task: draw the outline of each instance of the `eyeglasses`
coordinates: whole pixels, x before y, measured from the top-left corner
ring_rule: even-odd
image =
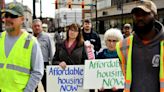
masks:
[[[124,29],[130,29],[130,27],[124,27]]]
[[[76,32],[80,32],[77,30],[68,29],[71,31]]]
[[[6,18],[10,18],[9,17],[13,19],[20,17],[18,15],[14,15],[9,13],[5,13],[4,17]]]
[[[113,40],[109,39],[106,41],[111,42],[115,43],[119,41],[117,40]]]

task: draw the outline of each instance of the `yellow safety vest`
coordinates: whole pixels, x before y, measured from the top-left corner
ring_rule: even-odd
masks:
[[[8,56],[9,57],[6,57],[5,52],[5,40],[6,32],[2,32],[0,36],[0,92],[23,92],[28,82],[30,76],[31,64],[31,56],[33,44],[34,42],[33,37],[26,32],[22,32],[24,33],[21,35],[13,46]]]
[[[131,68],[132,70],[131,66],[132,58],[131,59],[132,55],[132,48],[133,36],[131,36],[126,39],[122,41],[117,43],[116,45],[116,49],[119,57],[121,61],[121,68],[123,72],[125,79],[125,85],[124,92],[130,92],[131,83],[132,77],[132,72]],[[160,75],[159,73],[160,77],[160,92],[164,92],[164,41],[161,41],[160,44]]]

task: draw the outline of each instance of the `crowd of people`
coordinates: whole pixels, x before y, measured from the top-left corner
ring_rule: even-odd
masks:
[[[84,19],[82,27],[77,23],[73,23],[67,28],[65,37],[61,32],[63,31],[58,30],[54,37],[56,40],[54,45],[56,49],[54,52],[52,48],[53,46],[52,41],[49,34],[47,32],[47,25],[43,24],[40,19],[34,19],[32,25],[32,32],[21,27],[24,21],[24,12],[23,5],[17,2],[13,2],[6,4],[6,8],[2,12],[4,16],[5,31],[0,34],[0,81],[5,81],[0,83],[0,92],[19,92],[40,92],[35,88],[39,88],[38,84],[41,83],[45,91],[46,92],[47,88],[46,75],[46,66],[51,65],[59,65],[63,70],[69,65],[84,65],[86,60],[88,60],[88,53],[86,49],[85,41],[89,41],[91,43],[89,48],[93,48],[95,59],[104,59],[119,58],[120,62],[120,66],[125,79],[125,85],[124,89],[118,89],[114,87],[110,89],[105,89],[102,87],[99,88],[98,92],[164,92],[164,29],[163,25],[158,21],[157,14],[157,7],[152,1],[148,0],[143,0],[143,2],[131,10],[132,17],[134,22],[133,26],[128,23],[124,24],[122,31],[118,28],[111,28],[106,31],[104,35],[104,40],[101,40],[99,34],[92,29],[92,23],[90,19]],[[102,48],[101,41],[105,41],[105,48]],[[95,89],[90,89],[90,92],[95,92]]]

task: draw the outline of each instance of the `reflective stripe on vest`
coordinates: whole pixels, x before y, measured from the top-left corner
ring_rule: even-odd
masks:
[[[0,68],[3,68],[4,66],[4,64],[2,63],[0,63]]]
[[[25,73],[30,74],[30,70],[26,68],[14,65],[10,64],[7,64],[6,68],[9,69],[14,70]]]
[[[164,92],[164,41],[161,41],[160,46],[160,92]]]
[[[116,51],[120,53],[117,53],[120,59],[121,63],[120,63],[122,71],[123,71],[123,75],[125,76],[125,71],[126,67],[125,64],[126,66],[125,61],[126,61],[124,56],[122,52],[121,53],[120,48],[122,47],[122,43],[124,42],[120,42],[116,44]],[[120,49],[117,49],[118,48]]]
[[[132,55],[132,48],[133,36],[131,36],[126,39],[118,43],[117,42],[116,48],[118,55],[121,61],[121,66],[124,73],[125,79],[125,88],[124,92],[130,92],[131,80],[132,79],[131,76],[131,63],[132,57],[131,59]],[[160,44],[160,92],[164,92],[164,41],[161,41]]]
[[[30,70],[26,68],[14,65],[10,64],[7,64],[6,68],[9,69],[14,70],[25,73],[30,74]],[[4,68],[4,64],[0,63],[0,68]]]
[[[131,79],[131,58],[128,58],[130,56],[131,57],[132,47],[133,46],[129,44],[131,44],[133,40],[133,36],[129,36],[129,37],[121,42],[117,43],[116,48],[117,52],[119,52],[118,55],[121,60],[121,64],[124,76],[125,76],[125,88],[126,92],[129,92],[130,91]]]
[[[130,80],[125,80],[125,88],[127,91],[125,92],[130,91],[130,88],[131,84],[130,86],[131,82]]]

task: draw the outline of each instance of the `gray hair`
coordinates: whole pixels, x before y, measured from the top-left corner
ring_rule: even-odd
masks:
[[[34,23],[40,22],[42,25],[42,21],[39,19],[34,19],[33,22]]]
[[[114,37],[118,39],[116,40],[120,40],[118,41],[123,40],[123,34],[120,32],[122,31],[116,28],[110,28],[112,29],[108,29],[105,33],[104,36],[104,40],[107,41],[109,37]]]

